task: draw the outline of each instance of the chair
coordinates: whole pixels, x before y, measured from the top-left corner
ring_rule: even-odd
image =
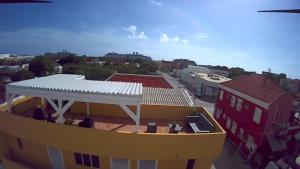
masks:
[[[147,132],[150,133],[156,133],[157,129],[157,126],[155,122],[149,122],[147,126]]]
[[[177,132],[181,131],[182,127],[177,123],[171,123],[173,124],[169,124],[169,133],[179,133]]]
[[[79,123],[79,127],[90,128],[95,128],[94,121],[90,118],[86,118],[88,117],[84,118],[84,120]]]
[[[45,117],[43,112],[41,108],[36,108],[33,113],[33,118],[37,120],[45,120]]]

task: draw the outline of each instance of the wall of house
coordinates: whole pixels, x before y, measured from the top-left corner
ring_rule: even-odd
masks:
[[[265,125],[267,122],[269,111],[249,101],[222,89],[224,91],[223,100],[220,100],[218,95],[216,106],[216,107],[214,115],[215,118],[224,129],[226,131],[227,135],[227,136],[235,145],[239,145],[242,139],[238,137],[238,135],[240,128],[244,129],[244,135],[245,139],[247,139],[247,135],[251,135],[254,139],[256,145],[259,145],[265,128]],[[243,100],[243,104],[241,110],[242,111],[238,111],[237,112],[236,107],[232,107],[230,106],[231,98],[232,95],[236,96],[237,99],[240,98]],[[232,133],[231,128],[228,129],[226,126],[226,122],[228,117],[229,117],[238,124],[237,125],[236,134]],[[253,121],[254,111],[255,111],[255,107],[257,107],[263,110],[259,125]],[[217,108],[221,109],[222,113],[218,119],[216,116],[216,112]],[[242,149],[246,155],[249,151],[245,148],[242,148]],[[226,118],[222,118],[224,113],[226,113]]]
[[[17,142],[17,137],[7,134],[4,139],[7,147],[9,150],[9,154],[6,154],[6,156],[11,158],[12,160],[17,161],[22,164],[29,167],[34,168],[52,169],[51,168],[50,161],[48,155],[47,150],[45,145],[38,144],[24,139],[19,138],[21,142],[22,145],[22,149],[19,145],[18,140]]]
[[[151,105],[142,105],[141,108],[141,118],[144,119],[168,119],[173,118],[171,119],[177,120],[184,119],[186,115],[190,114],[193,110],[192,107],[183,106],[179,106]],[[128,117],[127,113],[118,105],[106,104],[100,104],[90,103],[90,114],[93,115],[103,116],[116,117]],[[76,102],[70,107],[70,111],[73,113],[82,113],[86,114],[86,103],[82,102]],[[129,106],[132,111],[135,112],[136,110],[136,106]]]
[[[278,124],[282,122],[289,122],[289,120],[292,114],[293,108],[291,95],[290,97],[289,94],[284,94],[276,101],[269,106],[270,112],[269,118],[268,120],[268,124],[266,127],[266,129],[265,134],[269,135],[273,133],[276,129]]]
[[[1,158],[3,165],[4,167],[5,165],[5,169],[33,169],[26,166],[22,165],[22,164],[17,162],[4,157],[2,157],[2,160]]]

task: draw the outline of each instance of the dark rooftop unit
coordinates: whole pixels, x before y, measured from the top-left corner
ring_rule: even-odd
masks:
[[[147,126],[147,132],[150,133],[156,133],[157,129],[157,126],[155,122],[149,122]]]
[[[189,132],[198,133],[204,133],[213,132],[215,129],[214,125],[210,122],[209,121],[203,114],[199,113],[195,113],[195,114],[187,116],[186,117],[186,126]]]

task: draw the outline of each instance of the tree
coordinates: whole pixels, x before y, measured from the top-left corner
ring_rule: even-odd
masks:
[[[76,64],[84,64],[86,59],[86,57],[79,57],[72,54],[71,54],[67,56],[62,58],[57,62],[62,65],[67,64],[75,63]]]
[[[37,76],[39,77],[42,76],[46,75],[50,73],[54,72],[54,64],[53,59],[52,61],[49,57],[39,56],[37,57],[35,57],[29,65],[29,70]]]
[[[238,67],[233,67],[235,68],[230,68],[229,73],[229,77],[232,78],[245,74],[247,74],[247,72],[244,72],[246,71],[242,68]]]
[[[25,70],[21,70],[13,74],[11,78],[12,78],[12,81],[16,81],[14,82],[24,80],[31,79],[35,77],[33,73],[31,71]]]
[[[156,72],[158,68],[158,65],[154,62],[145,62],[141,64],[141,69],[142,69],[148,72]]]

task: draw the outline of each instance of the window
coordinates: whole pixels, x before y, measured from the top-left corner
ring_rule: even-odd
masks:
[[[236,97],[232,95],[231,98],[230,106],[233,107],[235,107],[236,101]]]
[[[100,168],[100,161],[98,156],[94,155],[91,156],[92,164],[93,168]]]
[[[248,135],[246,143],[246,147],[248,148],[249,152],[250,153],[254,153],[256,150],[257,144],[256,146],[254,138],[250,135]]]
[[[19,138],[17,138],[17,142],[20,149],[22,150],[23,148],[22,140]]]
[[[219,119],[221,114],[222,114],[222,109],[217,108],[215,112],[215,116],[218,120]]]
[[[193,159],[189,159],[187,162],[186,169],[193,169],[194,167],[195,160]]]
[[[82,154],[82,155],[84,166],[89,167],[91,167],[91,162],[90,155],[88,154]]]
[[[256,107],[255,110],[253,118],[253,121],[258,124],[260,123],[262,112],[262,110]]]
[[[235,134],[237,129],[237,123],[234,121],[232,121],[231,130],[232,133]]]
[[[138,163],[138,169],[156,169],[157,167],[157,161],[155,160],[139,160]]]
[[[242,139],[244,135],[244,129],[242,128],[240,128],[238,135],[239,138]]]
[[[219,100],[223,100],[224,91],[222,89],[221,91],[220,89]]]
[[[79,165],[87,167],[100,168],[100,163],[99,156],[95,155],[86,154],[74,153],[74,156],[75,162],[78,166]]]
[[[225,121],[226,117],[226,113],[223,113],[223,118]]]
[[[236,106],[236,110],[239,111],[241,111],[242,106],[243,102],[243,100],[239,98],[238,98]]]
[[[81,154],[79,153],[74,153],[75,164],[76,163],[78,165],[83,165],[82,158]]]
[[[112,169],[128,169],[130,168],[130,164],[128,159],[112,158]]]
[[[229,130],[231,126],[231,118],[229,117],[227,117],[226,126]]]

